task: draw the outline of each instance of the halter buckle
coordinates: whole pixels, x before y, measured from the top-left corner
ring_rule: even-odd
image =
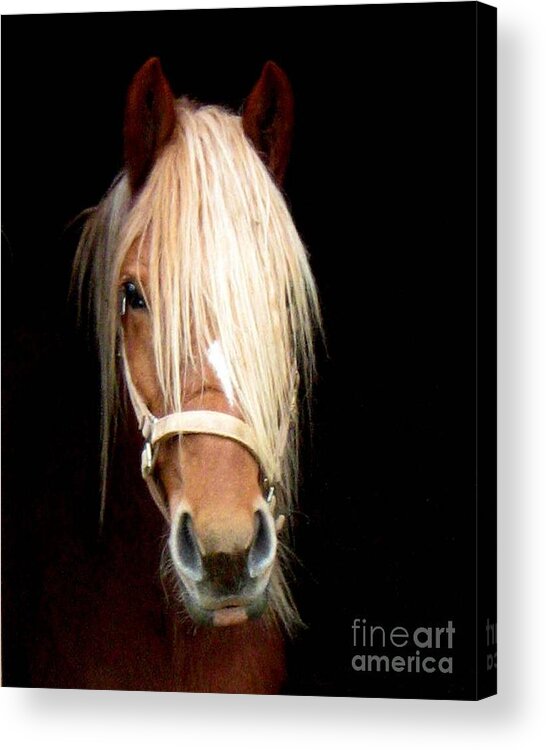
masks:
[[[146,440],[143,447],[141,458],[141,472],[144,479],[146,479],[150,475],[153,468],[153,462],[154,464],[152,445],[150,441]]]
[[[146,442],[151,442],[154,424],[158,421],[156,417],[151,414],[144,414],[140,421],[139,428]]]

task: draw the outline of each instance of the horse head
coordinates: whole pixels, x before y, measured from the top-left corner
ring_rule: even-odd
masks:
[[[295,230],[280,189],[290,149],[293,119],[293,96],[286,74],[272,62],[267,63],[240,116],[214,106],[201,106],[185,98],[176,101],[156,57],[140,68],[129,88],[124,121],[125,168],[90,220],[81,241],[78,257],[79,272],[91,266],[103,380],[103,410],[106,422],[112,419],[116,379],[127,392],[142,436],[142,474],[170,529],[168,548],[181,597],[191,618],[198,624],[233,625],[261,615],[267,608],[289,627],[297,618],[283,575],[282,545],[278,538],[295,492],[299,382],[308,383],[313,369],[312,338],[319,319],[316,291],[305,250]],[[103,464],[108,460],[109,424],[103,431]]]

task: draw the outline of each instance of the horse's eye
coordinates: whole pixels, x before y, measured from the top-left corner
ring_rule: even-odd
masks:
[[[123,290],[126,304],[133,309],[146,309],[146,303],[142,294],[137,286],[134,282],[130,281],[123,284]]]

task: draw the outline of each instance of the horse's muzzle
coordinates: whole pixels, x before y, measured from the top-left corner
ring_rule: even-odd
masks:
[[[261,616],[267,605],[267,588],[275,558],[277,541],[275,524],[270,513],[260,507],[254,514],[254,528],[250,544],[245,549],[207,552],[206,546],[198,539],[191,513],[183,510],[172,524],[169,547],[174,566],[177,573],[181,591],[188,613],[197,624],[219,626],[233,625]]]

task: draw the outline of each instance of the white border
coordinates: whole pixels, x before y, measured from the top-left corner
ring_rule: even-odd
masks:
[[[239,697],[3,689],[0,694],[0,740],[5,748],[135,748],[210,746],[246,748],[343,747],[445,749],[466,747],[537,748],[546,746],[546,646],[546,485],[544,468],[546,464],[546,259],[546,103],[546,3],[542,0],[499,0],[499,581],[499,634],[500,696],[477,704],[407,700]],[[72,2],[0,0],[2,13],[42,12],[309,4],[304,2],[163,2],[115,1]]]

